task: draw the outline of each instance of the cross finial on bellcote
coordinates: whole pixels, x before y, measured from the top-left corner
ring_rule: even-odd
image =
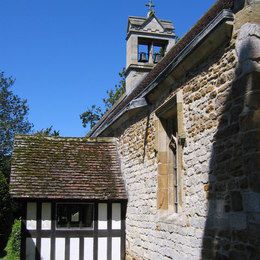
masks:
[[[147,14],[148,18],[150,15],[155,13],[154,7],[156,6],[154,5],[152,0],[148,0],[150,1],[145,5],[148,7],[148,16]]]

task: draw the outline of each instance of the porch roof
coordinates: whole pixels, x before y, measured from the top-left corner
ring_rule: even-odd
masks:
[[[13,198],[48,199],[75,199],[79,200],[92,199],[104,200],[111,199],[127,199],[123,179],[121,174],[120,165],[115,139],[111,138],[73,138],[47,137],[27,135],[19,135],[15,137],[11,171],[10,188],[10,192]]]

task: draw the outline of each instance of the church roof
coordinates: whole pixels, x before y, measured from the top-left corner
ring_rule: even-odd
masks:
[[[180,40],[177,44],[173,46],[161,61],[151,70],[130,94],[126,96],[122,99],[110,110],[103,116],[91,130],[88,135],[91,136],[97,136],[101,134],[110,124],[113,120],[113,118],[119,117],[124,109],[126,109],[130,102],[136,98],[147,89],[152,86],[155,80],[163,74],[163,73],[171,68],[171,64],[188,46],[192,44],[193,40],[199,35],[200,35],[202,31],[206,29],[211,22],[224,10],[234,10],[234,0],[218,0],[208,11]]]
[[[61,199],[97,199],[101,200],[112,199],[126,199],[126,193],[120,169],[120,164],[116,146],[115,139],[111,138],[100,138],[96,139],[84,138],[73,138],[47,137],[24,135],[15,136],[10,185],[10,193],[14,198]]]

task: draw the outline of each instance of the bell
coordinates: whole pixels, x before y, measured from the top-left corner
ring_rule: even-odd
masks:
[[[141,52],[139,55],[139,62],[148,62],[147,55],[145,52]]]
[[[158,63],[162,58],[162,55],[158,53],[157,53],[155,54],[154,55],[154,63]]]

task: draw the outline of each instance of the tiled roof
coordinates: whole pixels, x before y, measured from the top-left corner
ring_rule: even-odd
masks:
[[[15,137],[11,174],[10,187],[10,193],[15,198],[63,199],[126,199],[126,194],[123,181],[120,170],[120,165],[115,140],[107,138],[92,139],[80,138],[62,138],[19,135]]]
[[[171,63],[184,49],[192,40],[204,30],[217,15],[221,13],[224,9],[228,9],[232,10],[234,7],[234,0],[218,0],[200,20],[192,27],[190,31],[186,33],[184,37],[175,45],[174,45],[163,59],[150,71],[133,91],[120,102],[110,111],[108,111],[90,131],[89,136],[96,136],[96,134],[99,134],[98,129],[101,128],[106,129],[106,123],[110,121],[114,117],[119,114],[123,109],[143,91],[150,86],[153,82]]]

